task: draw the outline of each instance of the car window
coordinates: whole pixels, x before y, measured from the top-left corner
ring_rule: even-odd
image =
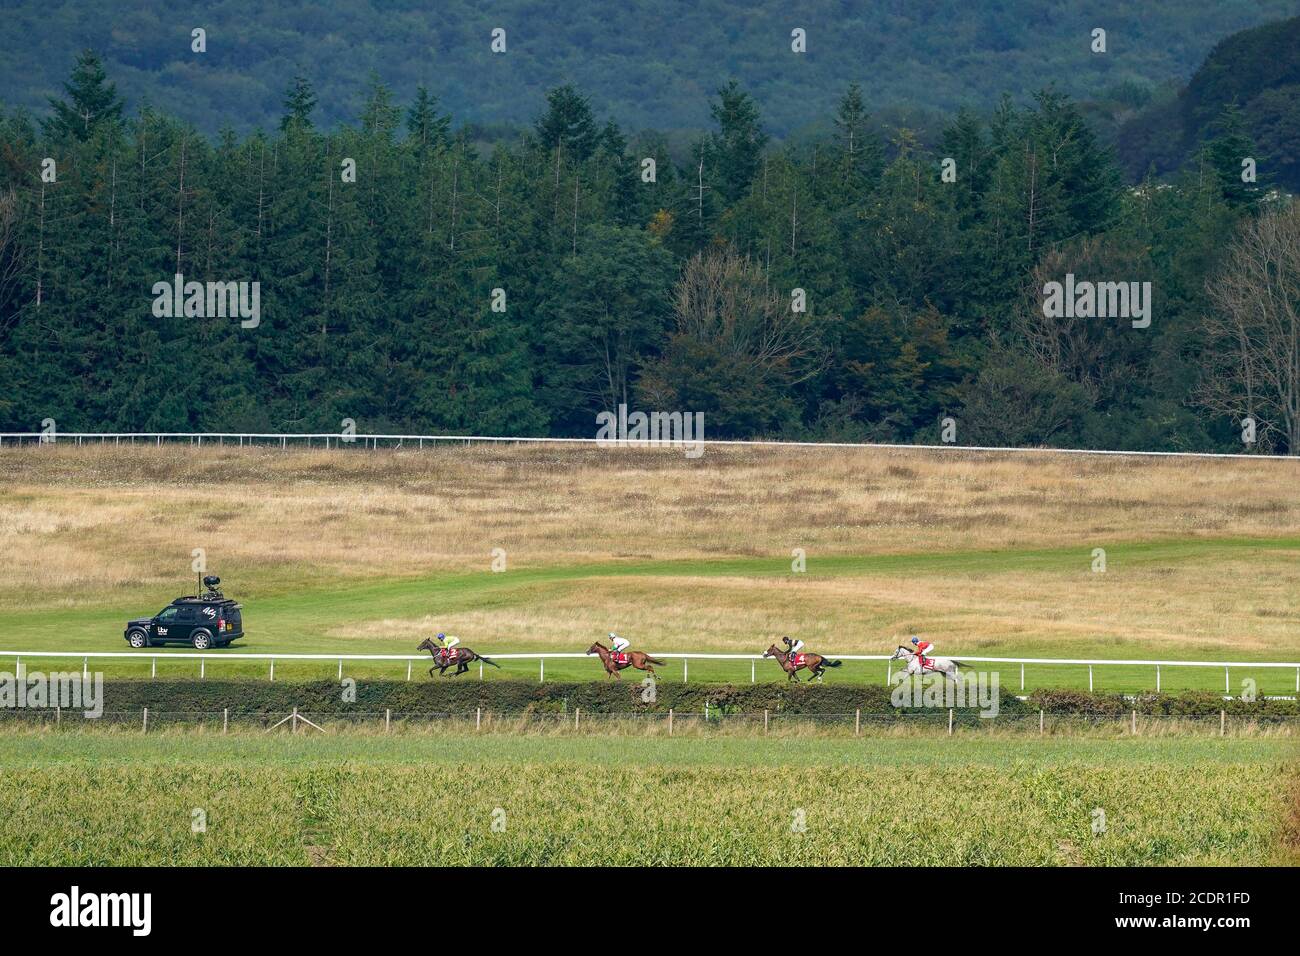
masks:
[[[174,621],[179,610],[176,606],[169,606],[161,611],[157,617],[157,621],[164,623]]]
[[[191,607],[184,607],[179,608],[178,623],[193,623],[197,620],[196,610]]]

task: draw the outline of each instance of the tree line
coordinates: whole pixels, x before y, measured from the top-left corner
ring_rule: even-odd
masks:
[[[766,134],[758,102],[733,81],[709,101],[713,126],[678,164],[660,134],[627,135],[570,85],[551,89],[533,126],[515,141],[480,150],[423,86],[406,102],[372,76],[356,123],[318,129],[316,91],[299,75],[286,93],[278,129],[212,137],[148,104],[130,115],[98,58],[87,50],[42,120],[18,108],[0,113],[0,422],[5,430],[30,430],[52,417],[61,430],[338,431],[346,418],[361,430],[591,436],[597,413],[617,407],[704,412],[707,436],[899,441],[1060,445],[1167,450],[1242,450],[1244,417],[1258,423],[1251,450],[1297,451],[1300,409],[1285,308],[1266,320],[1252,318],[1251,296],[1295,293],[1261,286],[1242,256],[1280,255],[1296,219],[1287,199],[1240,175],[1250,139],[1229,115],[1177,176],[1125,186],[1116,161],[1070,98],[1049,88],[1022,105],[1006,98],[989,115],[958,111],[930,150],[906,127],[880,137],[860,88],[845,88],[825,138],[776,148]],[[1043,282],[1070,274],[1086,280],[1151,282],[1154,320],[1143,330],[1119,320],[1047,319],[1040,305]],[[154,314],[152,288],[178,274],[197,282],[259,282],[262,320],[252,329],[229,317]]]

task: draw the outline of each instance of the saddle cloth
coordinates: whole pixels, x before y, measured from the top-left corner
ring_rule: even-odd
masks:
[[[806,664],[806,653],[799,653],[791,656],[791,663],[795,666],[801,666]]]
[[[445,648],[441,652],[442,658],[446,661],[450,662],[458,660],[459,653],[458,649],[454,648],[449,649]]]
[[[610,655],[613,662],[619,665],[625,665],[630,663],[630,652],[621,652],[611,651]]]

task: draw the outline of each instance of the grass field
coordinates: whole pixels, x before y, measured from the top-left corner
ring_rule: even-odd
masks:
[[[72,733],[23,732],[0,735],[0,865],[453,864],[644,864],[1247,865],[1295,862],[1290,781],[1298,769],[1293,744],[1269,739],[1155,738],[882,738],[784,737],[619,738],[572,736],[347,735],[315,738],[178,731],[151,735],[84,731]],[[195,811],[202,811],[206,830],[194,832]]]
[[[404,451],[70,447],[0,451],[0,668],[5,650],[126,650],[121,624],[193,589],[192,550],[198,548],[244,604],[249,637],[237,648],[251,652],[406,653],[426,634],[443,629],[481,652],[580,651],[612,629],[653,651],[758,653],[786,632],[805,638],[811,650],[886,654],[905,634],[925,633],[946,655],[1296,661],[1300,653],[1300,462],[1094,458],[840,449],[711,449],[698,461],[664,449],[457,447]],[[1153,669],[1099,668],[1094,674],[1098,690],[1135,691],[1154,687]],[[1178,667],[1161,674],[1165,689],[1222,689],[1223,672]],[[1028,666],[1025,686],[1087,686],[1087,669]],[[1262,693],[1295,693],[1294,671],[1233,671],[1232,684],[1252,677]],[[750,664],[696,661],[690,679],[749,681]],[[595,660],[548,663],[548,677],[576,679],[600,674]],[[883,665],[849,663],[830,679],[883,681]],[[336,664],[281,664],[278,679],[329,676]],[[265,664],[210,663],[218,675],[265,675]],[[149,675],[144,661],[100,666],[111,676]],[[356,676],[396,675],[405,665],[350,665]],[[536,677],[536,663],[518,663],[487,676]],[[163,661],[158,674],[197,674],[196,663]],[[793,550],[806,554],[806,572],[792,572]],[[505,572],[490,569],[497,547],[505,551]],[[757,670],[759,680],[781,677],[771,662]],[[1093,571],[1096,548],[1105,549],[1105,573]],[[1019,686],[1015,666],[1002,683]]]

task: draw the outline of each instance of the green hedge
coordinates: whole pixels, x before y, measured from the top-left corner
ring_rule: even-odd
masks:
[[[577,707],[590,714],[697,713],[748,714],[822,715],[862,713],[876,715],[935,714],[935,709],[894,708],[885,686],[785,684],[707,685],[657,684],[654,702],[642,701],[643,685],[638,682],[558,682],[539,684],[517,681],[445,683],[376,680],[355,682],[355,701],[344,699],[345,684],[333,681],[303,683],[206,680],[106,681],[104,710],[134,712],[146,707],[161,713],[218,713],[228,707],[232,714],[286,714],[295,706],[305,713],[331,714],[392,711],[396,714],[468,714],[478,708],[497,713],[570,713]],[[1010,716],[1036,714],[1040,708],[1049,713],[1119,716],[1134,710],[1143,715],[1208,716],[1224,711],[1233,716],[1300,716],[1300,703],[1293,700],[1230,701],[1210,692],[1134,696],[1066,691],[1038,691],[1025,702],[1004,691],[999,702],[999,714]],[[957,708],[959,715],[973,715],[975,708]]]

